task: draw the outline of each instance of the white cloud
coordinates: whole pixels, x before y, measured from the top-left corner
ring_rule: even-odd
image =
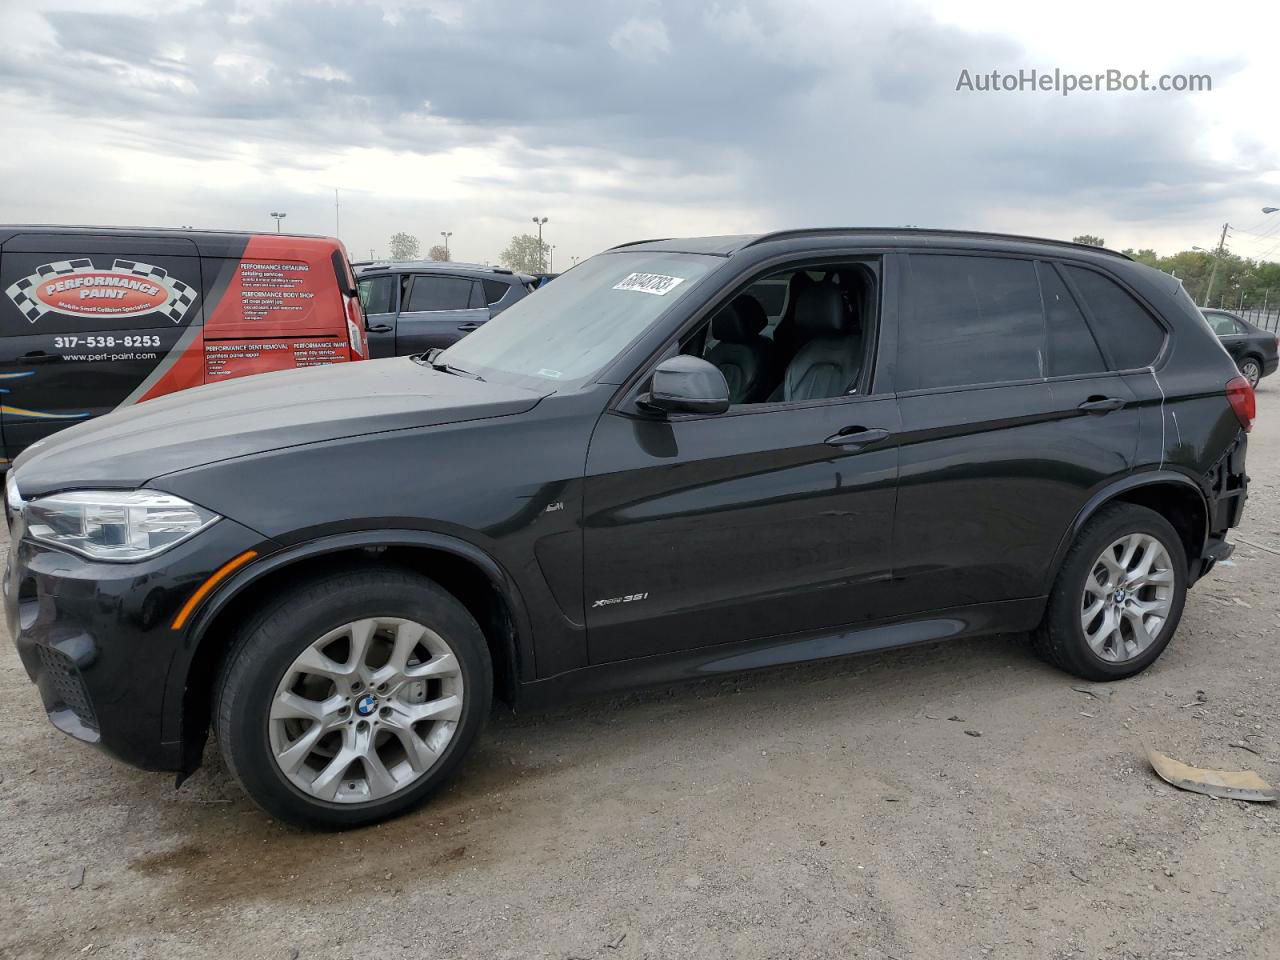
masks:
[[[654,17],[638,17],[627,20],[610,35],[609,45],[616,51],[624,56],[635,60],[649,62],[655,61],[671,52],[671,45],[666,26],[662,19]]]

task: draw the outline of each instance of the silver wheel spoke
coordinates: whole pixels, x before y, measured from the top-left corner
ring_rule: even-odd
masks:
[[[321,636],[300,652],[281,679],[269,709],[268,733],[274,759],[283,775],[298,789],[320,800],[343,804],[380,800],[403,790],[431,772],[451,741],[462,714],[464,683],[459,660],[445,639],[423,624],[401,618],[373,617],[354,621]],[[347,648],[343,663],[333,659],[339,643]],[[382,664],[374,670],[369,662]]]

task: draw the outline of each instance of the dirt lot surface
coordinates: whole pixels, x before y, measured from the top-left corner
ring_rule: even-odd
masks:
[[[1252,495],[1235,557],[1192,591],[1180,633],[1156,665],[1137,679],[1105,686],[1081,683],[1036,661],[1020,637],[963,641],[580,704],[540,715],[497,715],[452,787],[414,816],[344,836],[305,834],[272,822],[248,801],[215,760],[177,793],[170,777],[136,772],[72,742],[51,728],[6,636],[0,648],[0,956],[125,958],[590,958],[594,960],[697,957],[985,958],[1280,957],[1280,809],[1182,793],[1157,780],[1141,757],[1141,739],[1192,765],[1254,770],[1280,784],[1280,594],[1280,386],[1267,385],[1251,446]]]

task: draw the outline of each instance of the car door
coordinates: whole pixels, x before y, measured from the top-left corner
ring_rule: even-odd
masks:
[[[362,309],[364,313],[370,358],[382,358],[396,355],[396,330],[400,288],[399,275],[391,273],[360,277],[357,284]]]
[[[874,392],[869,369],[864,394],[793,403],[771,402],[739,405],[720,415],[643,416],[623,403],[600,418],[592,438],[587,461],[584,501],[584,579],[590,660],[599,663],[863,622],[883,617],[892,588],[891,540],[898,466],[896,401],[890,392]]]
[[[1102,482],[1132,465],[1138,438],[1138,410],[1122,377],[1108,370],[1076,304],[1053,266],[1009,255],[904,254],[905,280],[896,374],[902,418],[899,495],[894,537],[898,614],[1034,597],[1040,594],[1057,546],[1088,497]]]
[[[112,411],[135,391],[171,354],[191,324],[201,324],[201,265],[194,242],[184,237],[126,237],[86,233],[41,234],[34,232],[13,237],[5,243],[0,279],[0,379],[4,435],[9,457],[65,426]]]
[[[412,276],[402,300],[396,331],[396,354],[401,355],[419,354],[435,347],[447,347],[489,320],[489,312],[481,282],[470,278],[434,273],[421,273]]]

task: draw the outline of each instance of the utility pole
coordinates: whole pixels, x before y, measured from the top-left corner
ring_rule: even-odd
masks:
[[[1214,284],[1219,263],[1225,249],[1225,240],[1230,227],[1229,223],[1224,223],[1220,239],[1220,242],[1214,255],[1214,261],[1204,298],[1204,304],[1206,307],[1210,306],[1210,299]]]
[[[340,212],[339,191],[335,187],[335,238],[340,239]]]

